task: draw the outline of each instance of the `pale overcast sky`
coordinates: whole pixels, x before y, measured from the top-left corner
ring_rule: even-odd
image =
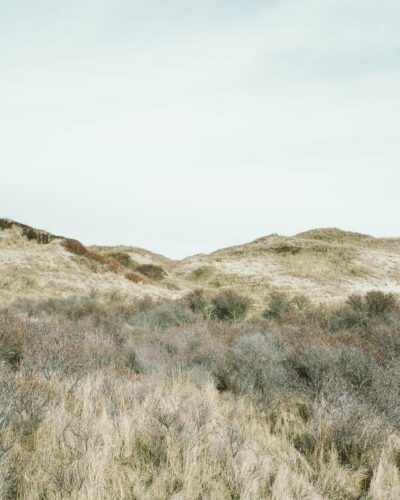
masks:
[[[378,235],[400,235],[400,0],[185,0],[0,0],[0,215],[78,239],[87,244],[133,244],[176,258],[245,242],[270,233],[293,234],[313,227],[332,226]]]

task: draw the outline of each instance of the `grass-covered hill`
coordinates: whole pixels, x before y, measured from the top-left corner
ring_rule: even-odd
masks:
[[[133,247],[86,247],[77,241],[2,219],[0,223],[0,498],[7,500],[117,499],[126,500],[260,500],[397,500],[400,496],[400,339],[399,242],[330,229],[315,230],[292,237],[269,236],[241,246],[176,261]]]
[[[228,288],[239,290],[252,298],[255,306],[262,306],[262,302],[274,291],[280,290],[292,294],[305,293],[315,301],[337,301],[353,292],[364,292],[376,288],[390,292],[400,292],[400,239],[380,239],[365,235],[333,229],[321,229],[305,232],[292,237],[270,235],[246,244],[219,250],[207,255],[196,255],[177,261],[134,247],[111,247],[97,246],[86,248],[77,241],[57,236],[5,219],[0,219],[0,300],[6,303],[21,295],[30,298],[67,297],[71,295],[86,295],[91,292],[102,293],[118,292],[137,297],[148,296],[152,297],[177,298],[196,288],[202,288],[211,293]]]

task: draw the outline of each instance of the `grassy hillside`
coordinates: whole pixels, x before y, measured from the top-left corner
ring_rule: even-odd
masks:
[[[133,247],[108,247],[96,246],[86,249],[73,241],[3,219],[0,223],[0,300],[6,303],[23,296],[28,298],[67,297],[71,295],[86,295],[91,292],[102,293],[118,292],[137,297],[180,298],[189,291],[200,287],[211,293],[221,289],[236,289],[252,298],[256,307],[261,307],[266,298],[274,291],[279,290],[292,294],[305,293],[314,301],[337,301],[354,292],[365,292],[375,287],[390,292],[400,293],[400,239],[378,239],[365,235],[332,229],[322,229],[310,231],[291,237],[272,235],[258,239],[250,243],[220,250],[208,255],[196,255],[177,262],[145,250]]]
[[[28,500],[141,499],[223,500],[244,499],[298,500],[309,499],[394,500],[400,498],[400,364],[399,239],[383,239],[332,229],[320,229],[289,237],[271,235],[243,245],[175,261],[136,247],[85,247],[81,242],[2,219],[0,223],[0,498]]]

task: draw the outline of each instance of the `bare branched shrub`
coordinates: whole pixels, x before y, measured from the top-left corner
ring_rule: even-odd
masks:
[[[222,358],[215,370],[215,375],[219,389],[228,390],[238,394],[257,394],[269,399],[279,396],[284,397],[290,386],[289,375],[285,366],[286,352],[276,339],[258,334],[240,337]]]

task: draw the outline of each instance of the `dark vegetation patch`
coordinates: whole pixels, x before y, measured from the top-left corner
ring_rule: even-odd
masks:
[[[136,267],[136,271],[146,276],[154,281],[160,281],[164,279],[167,275],[166,271],[160,266],[152,264],[141,264]]]
[[[301,252],[302,251],[302,247],[293,245],[287,245],[283,244],[285,245],[275,245],[268,248],[272,252],[285,255],[286,254],[295,255]]]
[[[62,242],[62,246],[69,252],[73,254],[78,256],[82,256],[88,259],[93,262],[96,262],[103,266],[108,270],[114,273],[119,274],[123,273],[125,267],[117,260],[109,255],[100,253],[96,251],[90,250],[77,240],[71,239],[64,239]]]
[[[210,310],[211,318],[222,321],[235,321],[244,318],[250,306],[250,302],[248,298],[240,295],[233,291],[224,291],[215,296],[211,299]]]
[[[55,239],[60,238],[45,231],[39,230],[23,224],[10,220],[2,218],[4,219],[0,219],[0,230],[5,230],[10,229],[13,227],[18,227],[21,231],[22,235],[29,241],[35,241],[40,244],[48,244]]]
[[[128,253],[121,252],[101,253],[96,251],[90,250],[77,240],[70,239],[66,239],[61,243],[67,251],[76,255],[85,257],[90,260],[98,263],[107,268],[108,270],[117,274],[122,274],[130,281],[137,283],[141,283],[146,281],[146,277],[153,281],[162,281],[167,275],[164,269],[160,266],[152,264],[145,264],[139,265],[132,260]]]
[[[120,251],[116,252],[113,252],[109,253],[109,256],[117,261],[125,267],[130,269],[135,270],[137,266],[137,263],[132,259],[128,253]]]

